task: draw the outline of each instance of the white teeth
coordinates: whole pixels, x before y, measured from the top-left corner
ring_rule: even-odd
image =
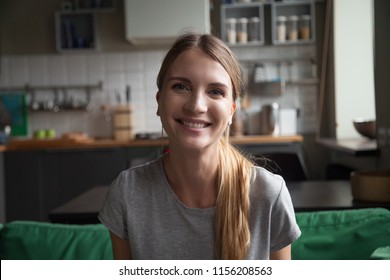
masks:
[[[202,123],[195,123],[184,121],[183,120],[183,124],[188,127],[193,128],[202,128],[206,127],[206,124]]]

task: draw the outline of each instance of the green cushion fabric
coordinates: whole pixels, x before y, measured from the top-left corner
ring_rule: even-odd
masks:
[[[110,239],[108,230],[102,224],[90,225],[68,225],[26,221],[16,221],[4,225],[4,227],[0,232],[0,258],[16,260],[21,259],[54,260],[90,260],[113,259]]]
[[[347,259],[351,260],[364,259],[369,259],[375,250],[380,247],[390,246],[390,210],[379,208],[336,211],[302,212],[296,214],[297,222],[301,228],[302,234],[300,238],[292,245],[292,259],[315,260],[338,260]]]
[[[383,260],[390,260],[390,246],[385,246],[387,247],[381,247],[375,250],[371,256],[370,255],[370,259]]]

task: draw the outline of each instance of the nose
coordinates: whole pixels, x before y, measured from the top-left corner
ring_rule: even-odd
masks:
[[[206,94],[199,90],[195,91],[192,91],[187,100],[185,104],[184,109],[190,112],[198,114],[203,113],[207,111],[207,99]]]

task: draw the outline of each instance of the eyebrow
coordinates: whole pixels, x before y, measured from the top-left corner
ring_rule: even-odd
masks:
[[[170,81],[175,80],[179,80],[187,83],[191,83],[190,79],[183,77],[178,76],[174,76],[172,77],[171,77],[167,80]],[[214,83],[209,83],[208,86],[212,86],[228,88],[228,86],[224,83],[216,82],[212,82]]]

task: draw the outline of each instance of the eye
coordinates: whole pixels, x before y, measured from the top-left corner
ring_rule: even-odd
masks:
[[[225,92],[223,90],[217,89],[211,89],[209,92],[210,95],[214,97],[223,97],[225,96]]]
[[[186,92],[190,90],[189,87],[182,83],[176,83],[172,85],[172,89],[178,92]]]

